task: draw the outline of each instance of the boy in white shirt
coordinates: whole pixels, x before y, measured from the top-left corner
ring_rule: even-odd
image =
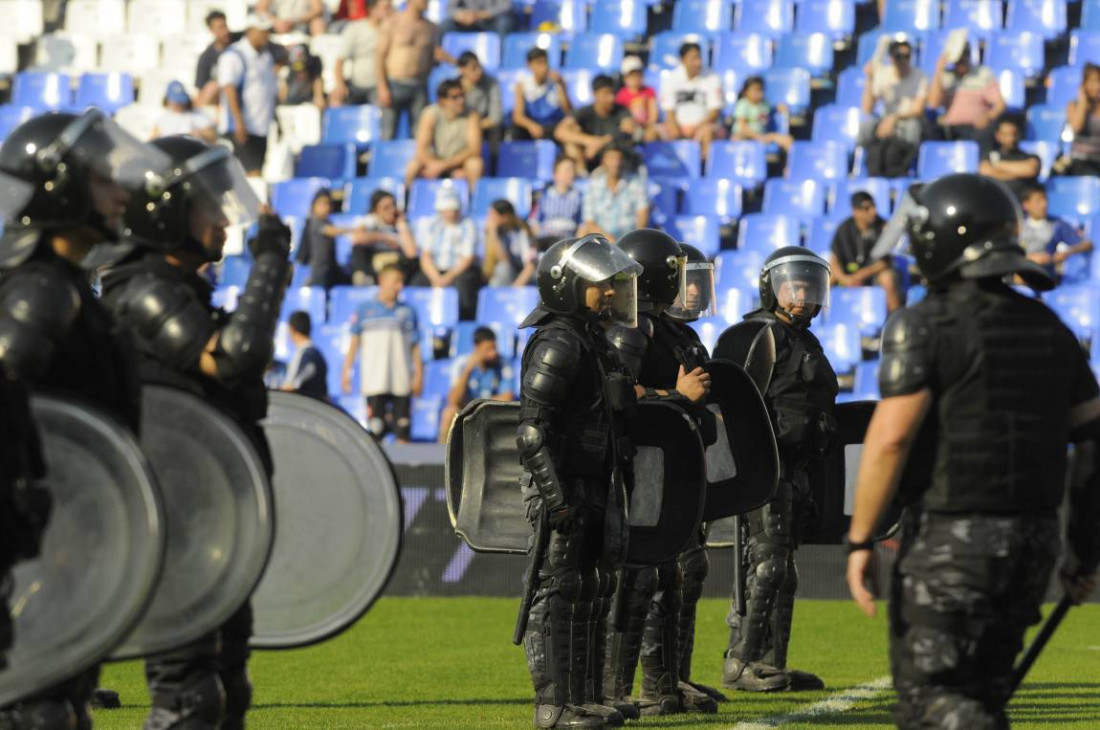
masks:
[[[699,141],[704,160],[708,156],[710,143],[721,136],[719,117],[724,102],[720,78],[711,71],[704,70],[700,44],[686,41],[679,49],[681,64],[662,80],[660,92],[660,105],[666,116],[666,133],[669,140],[685,139]]]

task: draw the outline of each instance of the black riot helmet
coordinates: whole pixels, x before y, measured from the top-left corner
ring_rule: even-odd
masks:
[[[663,231],[647,228],[643,228],[629,232],[617,241],[617,246],[644,269],[638,279],[638,289],[639,311],[660,312],[665,310],[682,296],[684,287],[684,265],[687,259],[676,240]]]
[[[781,312],[796,325],[805,326],[824,308],[828,306],[830,293],[830,266],[826,260],[806,248],[799,246],[787,246],[776,250],[765,259],[759,279],[759,291],[762,310]],[[804,304],[804,311],[795,313],[794,308],[799,303]]]
[[[1044,269],[1028,260],[1018,240],[1022,217],[1019,205],[1009,189],[997,180],[974,174],[949,175],[910,191],[911,202],[898,211],[907,215],[907,226],[911,248],[922,274],[932,283],[941,283],[955,278],[977,279],[1017,274],[1037,291],[1053,288],[1054,282]]]
[[[536,275],[541,308],[557,314],[576,316],[596,315],[600,320],[613,320],[631,326],[636,326],[637,304],[637,278],[642,272],[642,267],[601,235],[593,234],[580,238],[569,238],[558,241],[547,250],[539,262]],[[589,285],[606,282],[614,286],[615,296],[608,309],[595,312],[589,309],[585,300],[585,291]]]
[[[239,162],[228,147],[210,145],[196,138],[187,136],[168,136],[150,143],[170,159],[164,169],[158,171],[153,181],[134,190],[125,216],[124,233],[128,240],[141,247],[164,252],[189,251],[209,260],[220,258],[220,251],[210,251],[204,248],[201,238],[205,229],[233,225],[246,225],[256,219],[261,205]]]
[[[714,271],[715,267],[700,250],[688,244],[680,243],[680,247],[686,258],[683,294],[665,312],[671,317],[678,320],[688,322],[711,316],[717,313]]]

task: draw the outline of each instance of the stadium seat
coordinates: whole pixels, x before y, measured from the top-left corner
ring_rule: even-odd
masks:
[[[699,336],[702,343],[708,352],[712,352],[717,341],[721,334],[730,326],[723,316],[717,316],[700,319],[689,324],[689,325]]]
[[[874,199],[878,214],[884,218],[888,218],[891,211],[891,185],[889,180],[884,178],[859,178],[853,179],[838,180],[833,187],[832,201],[830,207],[830,215],[839,218],[844,218],[851,215],[850,198],[852,194],[860,191],[869,193]]]
[[[1080,219],[1100,213],[1100,178],[1083,177],[1053,177],[1048,180],[1047,187],[1050,215]]]
[[[450,32],[444,34],[442,40],[442,49],[456,59],[465,51],[471,51],[477,56],[483,68],[491,72],[496,70],[500,66],[501,60],[501,45],[500,36],[495,33],[485,32],[472,33],[460,32]]]
[[[547,51],[550,68],[559,68],[561,64],[562,52],[562,43],[558,34],[542,32],[531,32],[529,33],[513,33],[506,36],[503,42],[503,55],[501,67],[507,69],[526,69],[526,54],[533,48],[541,48]]]
[[[346,189],[343,209],[345,213],[364,215],[369,212],[371,196],[378,190],[384,190],[394,195],[398,209],[403,209],[406,190],[402,180],[395,178],[354,178],[348,182]]]
[[[49,110],[66,110],[72,108],[73,100],[70,76],[55,72],[25,71],[16,75],[12,92],[11,104],[15,106],[32,107],[39,112]]]
[[[881,365],[881,360],[866,362],[861,362],[856,365],[853,387],[853,393],[856,400],[880,400],[879,379],[879,373]]]
[[[647,4],[642,0],[595,0],[591,7],[589,30],[594,33],[605,33],[614,34],[627,38],[637,37],[645,34],[646,30]]]
[[[835,143],[843,145],[849,152],[854,149],[863,115],[859,107],[848,107],[832,104],[815,108],[812,129],[812,140],[816,143]]]
[[[812,222],[806,248],[827,259],[831,252],[832,242],[837,228],[844,218],[836,215],[815,218]]]
[[[830,295],[830,307],[826,310],[825,321],[830,324],[848,323],[859,329],[863,335],[874,335],[880,331],[886,320],[887,312],[885,291],[878,287],[856,287],[852,288],[834,287]]]
[[[771,67],[773,57],[771,43],[767,35],[755,33],[732,32],[719,35],[715,41],[713,71],[720,72],[731,70],[742,72],[762,72]]]
[[[1070,41],[1068,61],[1070,66],[1081,67],[1087,61],[1095,63],[1100,60],[1100,30],[1073,30],[1070,34]]]
[[[479,291],[476,318],[477,322],[488,325],[500,324],[514,330],[538,304],[539,298],[537,289],[533,287],[484,287]]]
[[[520,218],[526,219],[530,212],[532,205],[532,196],[533,192],[530,180],[520,177],[502,178],[480,178],[474,191],[471,206],[471,215],[477,218],[486,216],[492,203],[498,199],[505,199],[511,202]]]
[[[237,306],[240,292],[240,287],[236,286],[219,286],[213,289],[211,297],[211,302],[214,307],[222,309],[227,312],[234,312]]]
[[[1076,99],[1082,76],[1081,69],[1069,65],[1052,69],[1048,75],[1046,105],[1064,110],[1069,102]]]
[[[592,80],[602,71],[598,69],[594,71],[582,69],[569,69],[561,73],[567,92],[568,97],[575,109],[592,103],[593,97],[592,88]]]
[[[708,57],[709,42],[707,37],[694,32],[669,31],[656,34],[652,39],[652,45],[649,57],[648,68],[653,70],[668,69],[674,69],[680,64],[679,51],[682,44],[688,42],[698,43],[701,47],[704,60]],[[658,91],[660,87],[659,82],[652,87]]]
[[[504,142],[500,148],[497,169],[498,174],[503,177],[526,177],[548,182],[553,178],[553,167],[557,154],[555,142],[548,140],[528,141]]]
[[[453,180],[447,179],[415,179],[409,192],[407,216],[411,220],[435,215],[435,202],[440,190],[444,188],[448,188],[457,194],[461,202],[463,211],[468,211],[469,195],[468,183],[462,179]]]
[[[679,0],[674,4],[671,25],[672,30],[681,33],[716,33],[729,31],[732,27],[734,4],[723,0]]]
[[[619,36],[607,33],[603,34],[590,33],[575,36],[566,54],[565,63],[565,68],[569,70],[586,70],[592,72],[604,71],[617,73],[624,55],[623,46],[623,39]]]
[[[1001,0],[947,0],[943,27],[952,29],[965,28],[970,31],[986,36],[992,31],[1000,31],[1003,26],[1003,8]]]
[[[42,0],[0,0],[0,17],[5,18],[5,35],[18,43],[26,43],[42,35],[44,29]]]
[[[716,288],[722,290],[733,287],[739,287],[751,290],[756,290],[758,286],[758,280],[763,261],[773,248],[778,246],[763,245],[752,248],[744,248],[744,237],[739,239],[739,249],[731,251],[722,251],[714,257],[715,268]],[[742,228],[746,220],[751,216],[745,216],[742,221]]]
[[[717,216],[711,215],[677,215],[666,224],[669,234],[678,240],[698,248],[708,258],[713,257],[720,249],[720,226]]]
[[[318,326],[326,321],[326,299],[325,290],[320,287],[303,286],[299,288],[287,288],[281,307],[280,319],[286,319],[295,311],[306,311],[309,315],[313,324]]]
[[[788,0],[743,0],[737,5],[736,22],[736,29],[742,33],[759,33],[771,38],[776,38],[793,31],[794,9],[794,4]]]
[[[799,114],[804,112],[810,104],[810,72],[801,68],[789,68],[785,69],[770,69],[764,73],[765,85],[765,98],[773,107],[781,103],[786,104],[793,114]]]
[[[1008,0],[1005,29],[1015,31],[1029,31],[1039,33],[1046,39],[1051,40],[1065,33],[1067,26],[1067,15],[1066,0]]]
[[[73,35],[82,34],[98,36],[105,36],[126,33],[126,0],[67,0],[64,17],[66,32]]]
[[[922,142],[918,155],[917,170],[917,178],[929,180],[948,174],[959,173],[977,173],[979,165],[979,145],[975,142],[967,141],[957,142]]]
[[[714,217],[723,225],[729,225],[741,215],[742,207],[742,190],[736,181],[727,179],[711,179],[693,180],[684,193],[681,212],[686,215],[706,215]]]
[[[415,156],[416,146],[415,140],[407,139],[400,140],[380,141],[372,146],[371,157],[367,172],[367,176],[372,178],[389,177],[404,179],[407,166]]]
[[[920,51],[917,67],[921,69],[926,75],[934,74],[936,65],[943,52],[946,43],[951,33],[950,29],[928,31],[921,36],[919,45]],[[969,46],[972,66],[978,67],[980,61],[979,45],[972,37]],[[974,35],[970,33],[968,37]]]
[[[863,89],[866,77],[861,68],[855,67],[850,67],[837,74],[837,88],[835,106],[842,108],[861,108]]]
[[[832,37],[824,33],[800,34],[784,34],[778,40],[775,53],[774,64],[776,68],[808,69],[815,76],[827,75],[833,69],[834,58]]]
[[[458,78],[459,74],[457,67],[445,64],[439,64],[429,72],[427,83],[428,98],[429,102],[435,104],[438,100],[438,96],[437,92],[440,85],[444,81]],[[415,138],[415,131],[411,135]]]
[[[1082,3],[1080,23],[1080,29],[1090,31],[1100,30],[1100,4],[1095,0],[1083,0]]]
[[[900,32],[909,33],[940,29],[939,4],[938,0],[891,0],[885,4],[885,13],[880,26],[882,30],[893,33]]]
[[[740,322],[744,316],[755,309],[757,305],[757,295],[755,290],[742,287],[731,287],[717,292],[717,302],[718,316],[730,325]]]
[[[643,149],[643,156],[649,175],[656,177],[698,178],[701,174],[701,153],[699,143],[691,140],[679,140],[671,142],[655,142],[647,143]]]
[[[1007,69],[994,69],[1002,96],[1009,110],[1022,110],[1026,104],[1024,78],[1023,74],[1016,70],[1009,68]]]
[[[25,107],[8,104],[0,106],[0,143],[10,134],[13,129],[36,114],[36,110],[31,107]]]
[[[100,38],[100,55],[99,64],[96,70],[126,72],[139,75],[148,70],[161,68],[161,52],[159,39],[149,35],[119,34]]]
[[[824,33],[836,40],[842,40],[851,37],[855,30],[855,0],[802,0],[799,4],[798,14],[795,30],[800,33]]]
[[[755,250],[766,254],[781,247],[799,245],[800,241],[800,223],[798,218],[792,215],[760,213],[743,215],[738,232],[738,250]],[[754,276],[759,274],[758,267]]]
[[[439,433],[441,413],[445,400],[446,393],[442,395],[413,397],[411,407],[411,419],[410,438],[416,442],[436,442]]]
[[[297,178],[276,183],[271,186],[270,202],[273,209],[281,216],[293,216],[304,220],[309,217],[312,201],[318,191],[330,188],[331,182],[327,178]]]
[[[530,30],[535,31],[547,31],[554,32],[559,30],[569,38],[576,34],[586,32],[588,28],[587,17],[588,6],[586,0],[537,0],[532,7],[530,19]]]
[[[510,125],[511,121],[512,112],[515,105],[515,96],[514,92],[517,81],[521,74],[526,73],[522,70],[518,69],[506,69],[502,68],[496,72],[495,77],[498,83],[501,93],[502,113],[505,125]]]
[[[1044,69],[1044,39],[1040,34],[1030,31],[1013,32],[1003,31],[992,35],[988,43],[986,53],[986,65],[994,69],[1016,69],[1031,79],[1040,76]]]
[[[78,86],[75,105],[79,110],[93,105],[111,115],[120,109],[133,103],[135,98],[133,77],[127,73],[107,72],[109,73],[86,73],[81,76]]]
[[[429,325],[436,328],[452,328],[458,321],[458,304],[457,291],[453,288],[418,287],[405,287],[402,296],[403,301],[414,309],[422,326]]]
[[[706,170],[706,177],[713,179],[732,179],[746,187],[758,187],[767,177],[766,149],[763,144],[757,141],[745,140],[743,141],[720,141],[712,144]]]
[[[131,33],[147,33],[163,38],[179,34],[182,29],[186,28],[187,16],[187,4],[185,0],[129,0],[128,9],[128,28]]]
[[[1088,285],[1061,286],[1045,294],[1042,299],[1052,310],[1056,312],[1066,325],[1075,331],[1083,329],[1096,333],[1100,320],[1100,288]]]
[[[329,308],[328,321],[335,325],[344,326],[348,324],[358,307],[368,301],[372,301],[377,298],[377,287],[373,286],[364,287],[344,286],[338,286],[330,289],[328,295],[328,304]]]
[[[328,144],[338,144],[353,143],[359,149],[365,149],[370,143],[379,139],[379,129],[381,113],[377,107],[366,105],[331,107],[325,110],[323,118],[322,141]]]
[[[872,60],[877,49],[880,37],[888,35],[892,39],[908,39],[913,46],[915,52],[919,52],[918,35],[914,33],[891,33],[876,27],[859,35],[856,45],[856,63],[848,69],[857,71],[863,76],[862,68]],[[883,65],[891,63],[887,55],[880,59]]]
[[[320,326],[314,325],[311,338],[325,359],[328,366],[327,386],[330,394],[341,394],[342,364],[345,358],[350,336],[346,324],[340,324],[324,324]],[[352,393],[345,396],[363,401],[359,388],[359,359],[358,357],[352,371]]]
[[[251,264],[247,257],[241,256],[226,256],[221,263],[221,271],[218,279],[219,287],[230,287],[243,288],[246,282],[251,266]]]
[[[327,178],[335,182],[347,180],[356,177],[357,154],[355,143],[347,144],[322,144],[303,147],[296,168],[296,176],[301,178],[310,177],[318,177]]]
[[[862,360],[861,337],[859,329],[848,323],[841,323],[833,324],[824,324],[813,327],[813,332],[821,344],[828,360],[834,371],[838,373],[845,373],[850,371]]]
[[[784,214],[794,216],[817,216],[824,213],[826,185],[814,179],[799,180],[770,179],[764,184],[763,213]]]
[[[1026,118],[1026,138],[1033,140],[1041,140],[1056,143],[1062,139],[1062,134],[1066,124],[1066,108],[1048,105],[1034,105],[1028,108]]]
[[[846,178],[848,173],[848,147],[840,142],[795,141],[792,145],[788,160],[788,178],[796,181],[807,180],[834,180]]]

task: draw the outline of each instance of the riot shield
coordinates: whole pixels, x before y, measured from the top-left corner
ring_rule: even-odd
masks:
[[[715,417],[718,439],[706,449],[707,481],[708,485],[704,518],[708,522],[751,510],[764,504],[774,495],[779,473],[779,458],[768,410],[754,383],[745,370],[729,360],[710,360],[704,368],[712,377],[712,386],[707,407]]]
[[[254,590],[270,554],[274,533],[272,494],[262,460],[246,434],[229,415],[187,391],[156,385],[143,387],[141,445],[155,473],[165,501],[168,541],[164,570],[153,601],[137,628],[111,656],[116,659],[134,658],[179,647],[218,628],[232,616]]]
[[[128,635],[147,609],[160,574],[165,548],[162,503],[153,473],[134,436],[114,419],[91,405],[39,394],[32,398],[32,410],[40,431],[47,468],[46,484],[54,504],[38,558],[16,565],[9,607],[14,625],[14,643],[8,655],[8,667],[0,671],[0,706],[8,705],[73,676],[103,659]]]
[[[766,393],[772,377],[776,356],[776,345],[773,331],[768,322],[759,320],[745,320],[728,328],[719,336],[712,354],[713,358],[731,361],[743,367],[761,394]]]
[[[322,401],[295,393],[269,392],[268,416],[263,423],[274,461],[273,486],[278,513],[276,540],[269,564],[252,598],[254,621],[252,647],[268,649],[294,648],[324,641],[353,625],[382,593],[396,565],[403,532],[403,508],[393,467],[371,435],[344,412]]]

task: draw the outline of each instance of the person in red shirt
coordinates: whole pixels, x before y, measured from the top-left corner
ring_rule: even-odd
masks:
[[[624,58],[621,68],[621,77],[623,85],[616,94],[615,101],[629,110],[637,122],[642,141],[649,142],[659,139],[657,95],[653,88],[645,85],[643,73],[644,65],[640,58],[632,55]]]
[[[332,20],[339,21],[339,20],[352,21],[362,19],[367,17],[369,13],[367,0],[341,0]]]

